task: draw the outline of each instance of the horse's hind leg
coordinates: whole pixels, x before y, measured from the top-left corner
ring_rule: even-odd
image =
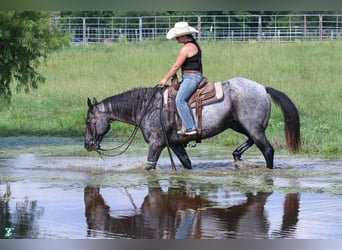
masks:
[[[253,140],[249,138],[247,141],[234,150],[233,155],[235,161],[241,161],[241,157],[244,152],[254,144]]]
[[[174,152],[182,164],[184,168],[188,169],[192,169],[191,162],[188,156],[183,144],[180,144],[176,145],[172,145],[171,148],[173,152]]]
[[[261,133],[257,136],[252,136],[252,138],[254,142],[261,152],[262,152],[265,159],[267,168],[272,169],[273,169],[274,151],[273,147],[271,145],[267,139],[264,133]]]

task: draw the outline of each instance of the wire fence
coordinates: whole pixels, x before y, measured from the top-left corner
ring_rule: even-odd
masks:
[[[190,16],[152,16],[130,17],[56,17],[52,18],[52,26],[72,35],[72,44],[78,44],[82,45],[86,44],[109,43],[123,41],[136,41],[165,39],[166,33],[173,27],[175,22],[182,21],[186,21],[192,26],[198,29],[197,39],[202,40],[219,40],[233,42],[247,42],[254,41],[261,42],[265,41],[286,42],[314,40],[317,41],[342,39],[342,15],[318,14],[316,15],[212,15]]]

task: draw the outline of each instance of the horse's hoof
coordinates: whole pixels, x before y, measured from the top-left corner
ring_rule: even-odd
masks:
[[[156,164],[157,166],[156,162],[147,162],[146,165],[145,170],[152,170],[156,169]]]
[[[233,153],[233,157],[235,162],[239,161],[243,161],[242,160],[240,155],[237,155]]]
[[[150,171],[148,170],[154,170],[157,168],[154,166],[148,166],[144,169],[146,170]]]

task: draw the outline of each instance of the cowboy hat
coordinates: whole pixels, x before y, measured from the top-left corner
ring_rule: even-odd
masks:
[[[189,34],[198,33],[198,31],[194,28],[190,26],[187,22],[177,22],[176,24],[175,22],[174,28],[170,29],[166,36],[167,39],[172,39],[181,36]]]

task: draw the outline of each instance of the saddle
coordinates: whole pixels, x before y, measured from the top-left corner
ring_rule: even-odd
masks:
[[[219,101],[223,99],[223,93],[222,86],[221,82],[208,82],[207,78],[203,76],[203,79],[199,85],[197,89],[189,99],[188,104],[192,114],[192,109],[195,109],[195,113],[197,120],[197,125],[196,123],[197,131],[197,137],[196,142],[201,142],[202,122],[202,110],[203,106],[211,104]],[[168,110],[169,118],[169,122],[173,123],[175,122],[175,118],[177,115],[177,121],[179,121],[177,125],[177,130],[181,129],[182,123],[177,111],[175,102],[175,98],[177,94],[178,90],[177,85],[173,84],[167,87],[164,92],[164,109]]]

